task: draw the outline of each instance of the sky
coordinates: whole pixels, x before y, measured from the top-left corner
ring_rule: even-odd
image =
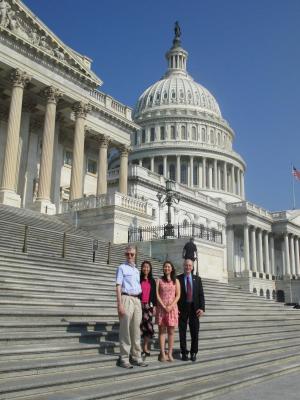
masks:
[[[194,79],[205,87],[215,96],[223,115],[235,132],[234,148],[247,163],[245,186],[247,200],[271,211],[293,209],[293,185],[295,194],[296,208],[300,208],[300,181],[293,180],[291,170],[293,165],[300,170],[300,22],[300,0],[150,0],[85,0],[22,0],[66,45],[93,59],[92,68],[104,83],[100,89],[125,104],[133,107],[141,93],[149,86],[161,78],[166,70],[165,52],[172,46],[174,23],[178,19],[182,32],[182,45],[189,53],[188,72]]]

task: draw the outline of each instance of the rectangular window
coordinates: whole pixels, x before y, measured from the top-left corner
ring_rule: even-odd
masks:
[[[153,142],[155,141],[155,128],[151,128],[150,133],[150,141]]]
[[[165,128],[164,127],[160,127],[160,140],[165,140]]]
[[[175,140],[175,126],[171,126],[171,139]]]
[[[144,128],[142,131],[142,143],[145,143],[146,139],[146,134]]]
[[[67,165],[72,166],[73,153],[71,151],[67,150],[65,150],[64,157],[64,164]]]
[[[138,133],[136,132],[134,132],[133,139],[133,144],[135,147],[138,143]]]
[[[97,172],[97,162],[95,160],[89,159],[88,158],[87,165],[87,172],[92,174],[96,174]]]

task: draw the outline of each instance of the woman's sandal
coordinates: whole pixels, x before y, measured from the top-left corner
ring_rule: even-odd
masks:
[[[170,362],[174,362],[174,359],[172,355],[168,355],[168,359],[166,359]]]
[[[158,361],[162,362],[166,362],[167,360],[167,359],[164,354],[160,353],[158,356]]]

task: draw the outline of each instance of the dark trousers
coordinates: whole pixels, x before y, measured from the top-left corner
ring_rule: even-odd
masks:
[[[199,320],[196,314],[193,303],[187,303],[185,309],[186,310],[180,310],[179,319],[179,327],[180,345],[181,353],[186,354],[188,353],[187,349],[186,340],[187,324],[189,324],[190,333],[191,337],[191,347],[190,352],[196,354],[198,351],[198,345],[199,329],[200,325]]]

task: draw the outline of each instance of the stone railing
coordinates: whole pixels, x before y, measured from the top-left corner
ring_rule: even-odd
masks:
[[[90,91],[90,95],[98,104],[99,102],[102,107],[108,108],[107,109],[117,113],[129,120],[133,120],[132,119],[131,115],[132,111],[129,107],[126,106],[114,99],[112,97],[97,90],[92,90]]]
[[[279,212],[273,212],[272,215],[274,220],[281,220],[285,219],[284,220],[288,218],[287,212],[286,211],[283,211]]]
[[[244,202],[231,203],[227,205],[227,207],[228,211],[237,212],[251,211],[258,215],[267,217],[268,218],[272,219],[273,216],[272,213],[254,204],[249,202],[243,201]]]
[[[152,215],[152,208],[148,205],[147,201],[139,199],[117,192],[113,193],[96,196],[89,196],[84,198],[68,201],[62,203],[62,213],[67,213],[76,211],[80,211],[88,209],[101,208],[107,206],[118,206],[127,209],[128,211],[132,211],[137,212],[148,215]]]

